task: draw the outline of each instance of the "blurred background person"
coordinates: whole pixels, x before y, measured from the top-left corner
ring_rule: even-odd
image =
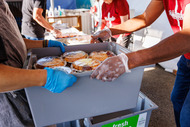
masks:
[[[125,0],[102,0],[104,1],[102,5],[102,19],[101,30],[105,28],[106,25],[109,28],[116,25],[123,23],[129,19],[130,19],[130,10],[128,2]],[[112,41],[113,41],[127,48],[130,42],[132,43],[132,34],[130,33],[126,33],[124,34],[116,35],[112,36],[111,42]]]
[[[46,12],[46,0],[23,0],[22,9],[22,16],[23,14],[22,20],[21,33],[25,38],[33,40],[43,40],[44,38],[45,28],[48,32],[49,31],[57,38],[62,36],[61,31],[56,29],[47,22],[45,18]]]
[[[101,0],[94,0],[94,4],[93,5],[90,9],[90,12],[93,17],[93,24],[92,24],[94,28],[92,32],[93,32],[97,31],[98,27],[100,29],[101,28],[102,16],[101,12],[103,12],[101,10],[103,9],[101,8],[102,6],[103,1]]]

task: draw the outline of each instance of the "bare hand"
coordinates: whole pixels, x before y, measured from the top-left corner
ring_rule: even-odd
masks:
[[[57,38],[59,38],[63,37],[62,34],[62,32],[60,30],[54,29],[50,32]]]

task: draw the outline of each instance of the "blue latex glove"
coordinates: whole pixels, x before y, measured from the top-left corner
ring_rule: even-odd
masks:
[[[49,40],[48,43],[48,47],[60,47],[62,52],[63,52],[64,54],[65,50],[64,46],[68,46],[67,45],[58,41],[53,40]]]
[[[41,86],[44,88],[45,88],[50,91],[54,93],[60,93],[66,89],[68,87],[72,86],[75,81],[76,83],[77,78],[74,75],[68,74],[63,71],[57,70],[50,68],[49,68],[45,67],[47,68],[43,68],[47,70],[47,78],[45,86]]]

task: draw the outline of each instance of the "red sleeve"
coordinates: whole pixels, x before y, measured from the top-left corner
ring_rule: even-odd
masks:
[[[186,0],[184,1],[185,3],[184,4],[186,5],[190,3],[190,0]]]
[[[129,14],[129,6],[127,1],[125,0],[117,0],[117,4],[116,2],[117,6],[116,4],[117,10],[116,10],[120,16],[124,16],[128,14]]]
[[[184,0],[183,7],[182,7],[184,10],[185,13],[186,6],[189,4],[190,4],[190,0]]]

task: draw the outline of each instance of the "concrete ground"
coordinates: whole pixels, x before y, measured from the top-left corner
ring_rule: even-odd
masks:
[[[151,118],[150,117],[149,127],[176,127],[174,117],[172,104],[170,100],[170,95],[173,88],[173,86],[175,79],[175,75],[171,73],[164,71],[164,69],[158,65],[154,66],[156,67],[150,69],[150,70],[144,72],[141,88],[141,91],[156,104],[159,106],[158,109],[152,111]]]

